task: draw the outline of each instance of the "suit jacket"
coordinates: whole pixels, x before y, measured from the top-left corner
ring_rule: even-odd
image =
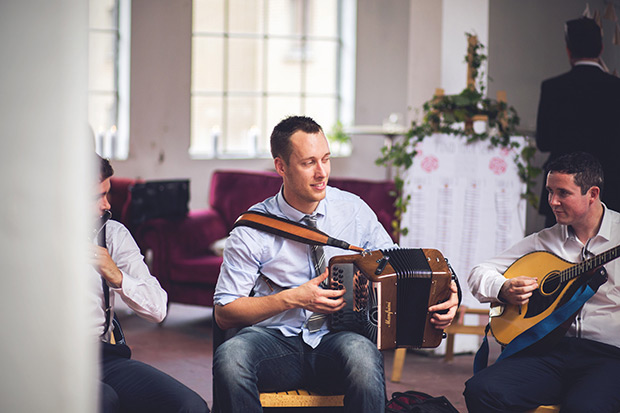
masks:
[[[620,211],[620,79],[606,73],[596,66],[584,65],[576,65],[569,72],[542,82],[537,119],[536,142],[539,150],[550,153],[547,163],[563,154],[578,151],[588,152],[597,157],[603,166],[605,177],[602,199],[610,209]],[[552,213],[547,201],[546,191],[543,184],[543,196],[541,200],[540,212],[547,215]]]

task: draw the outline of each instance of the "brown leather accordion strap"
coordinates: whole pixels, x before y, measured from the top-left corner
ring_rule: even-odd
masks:
[[[261,230],[296,241],[312,245],[319,245],[332,246],[348,250],[363,252],[363,248],[351,245],[343,241],[331,237],[321,231],[296,222],[281,218],[276,216],[255,211],[247,211],[238,218],[233,227],[242,226],[246,226]]]

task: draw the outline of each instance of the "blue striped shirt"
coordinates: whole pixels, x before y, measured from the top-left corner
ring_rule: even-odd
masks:
[[[295,288],[316,277],[309,245],[287,239],[262,231],[247,227],[237,227],[232,231],[225,244],[224,258],[217,284],[214,299],[216,305],[225,305],[241,297],[247,297],[253,289],[256,297],[277,293],[279,289],[272,290],[260,276],[262,274],[278,286],[285,288]],[[326,192],[326,196],[319,204],[313,215],[317,215],[317,228],[332,237],[369,250],[385,249],[395,246],[391,238],[368,205],[356,195],[328,186]],[[318,331],[310,333],[305,326],[311,312],[299,308],[286,311],[255,325],[278,329],[286,336],[293,336],[301,333],[304,341],[312,347],[316,347],[324,335],[328,333],[327,323]],[[307,215],[290,206],[285,200],[281,192],[249,209],[270,214],[299,223]],[[327,245],[324,249],[326,263],[333,256],[356,253]]]

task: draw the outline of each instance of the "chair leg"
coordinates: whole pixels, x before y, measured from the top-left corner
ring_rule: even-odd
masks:
[[[446,340],[446,344],[444,360],[445,362],[449,362],[453,361],[454,357],[454,343],[455,339],[453,334],[448,333],[447,336]]]
[[[560,411],[560,405],[542,405],[535,409],[531,410],[525,413],[556,413]]]
[[[394,357],[392,374],[391,381],[394,382],[400,382],[402,375],[402,370],[403,370],[406,353],[406,348],[397,348],[394,353]]]

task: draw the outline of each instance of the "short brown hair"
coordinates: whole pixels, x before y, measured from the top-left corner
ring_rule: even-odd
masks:
[[[112,168],[111,164],[108,159],[103,158],[100,156],[96,154],[96,158],[99,165],[99,178],[100,182],[102,182],[108,178],[110,178],[114,173],[113,166]]]
[[[594,186],[598,187],[602,194],[604,182],[604,175],[602,167],[597,158],[590,154],[585,152],[575,152],[563,155],[549,163],[546,168],[548,173],[555,172],[572,175],[576,185],[580,187],[582,195],[585,195],[590,188]]]
[[[568,21],[565,25],[565,36],[566,44],[573,58],[598,58],[602,51],[602,38],[601,29],[598,25],[595,20],[585,17]]]
[[[298,131],[315,134],[316,133],[322,132],[322,127],[311,118],[304,116],[290,116],[281,121],[274,129],[271,135],[270,141],[271,147],[271,152],[274,159],[278,157],[282,159],[288,164],[292,149],[290,139],[293,134]]]

